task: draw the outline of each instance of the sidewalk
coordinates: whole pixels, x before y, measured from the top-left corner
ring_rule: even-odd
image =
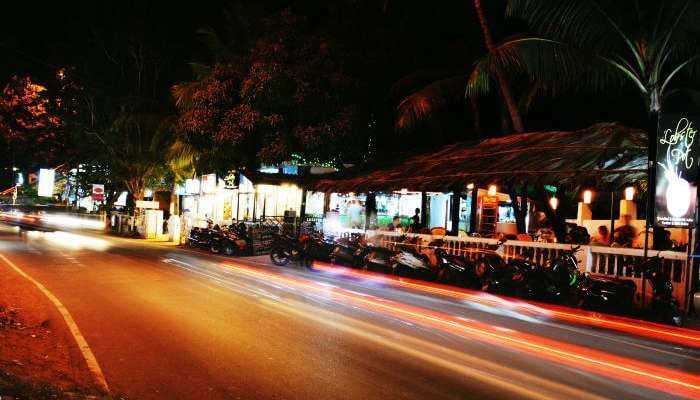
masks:
[[[21,276],[0,258],[0,398],[5,399],[19,398],[40,399],[78,399],[93,398],[100,393],[82,356],[62,317],[52,303],[30,282]]]

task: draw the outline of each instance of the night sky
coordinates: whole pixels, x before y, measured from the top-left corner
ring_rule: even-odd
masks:
[[[432,122],[425,124],[414,131],[396,136],[392,128],[395,107],[401,94],[393,92],[394,84],[407,74],[424,73],[428,77],[468,74],[474,61],[486,51],[471,1],[444,1],[428,4],[424,2],[349,0],[333,2],[307,0],[234,2],[206,0],[194,3],[155,1],[14,3],[0,30],[0,48],[4,57],[0,67],[0,85],[14,75],[30,75],[40,82],[61,67],[72,67],[86,76],[103,74],[94,60],[105,56],[97,37],[106,42],[128,40],[144,43],[161,55],[168,66],[166,76],[159,77],[159,87],[154,96],[164,103],[170,102],[169,89],[176,82],[193,79],[188,62],[211,62],[209,53],[196,34],[198,28],[209,27],[219,30],[225,29],[224,11],[243,7],[261,18],[288,8],[309,18],[313,26],[337,36],[358,59],[353,72],[370,90],[378,126],[388,143],[397,151],[417,151],[456,141],[473,139],[472,118],[466,101],[448,107]],[[561,130],[581,128],[600,121],[617,121],[634,126],[645,126],[644,103],[634,91],[622,88],[600,93],[566,93],[555,99],[538,99],[524,120],[527,130]],[[485,2],[494,38],[503,38],[524,28],[516,22],[503,20],[505,0]],[[498,135],[502,112],[500,99],[494,95],[480,100],[482,126],[486,135]]]

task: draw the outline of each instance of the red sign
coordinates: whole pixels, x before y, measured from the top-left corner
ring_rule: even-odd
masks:
[[[94,201],[103,201],[104,199],[104,185],[100,184],[93,184],[92,187],[92,192],[91,196]]]

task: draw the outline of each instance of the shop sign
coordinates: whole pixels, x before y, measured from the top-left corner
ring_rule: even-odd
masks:
[[[217,181],[216,174],[209,174],[201,176],[201,184],[202,192],[208,194],[212,193],[216,193],[217,189]]]
[[[137,208],[150,209],[159,209],[159,205],[160,206],[158,201],[147,201],[140,200],[136,201],[136,206]]]
[[[200,188],[200,183],[199,179],[186,179],[185,186],[185,193],[188,194],[199,194]]]
[[[43,197],[52,197],[53,195],[55,177],[55,173],[54,169],[40,169],[39,173],[38,192],[38,196]]]
[[[689,228],[695,226],[695,215],[697,188],[698,170],[700,163],[698,156],[698,150],[697,123],[700,119],[686,116],[663,116],[660,121],[657,137],[655,211],[655,225],[661,227],[674,227]]]
[[[93,184],[92,187],[92,195],[91,193],[92,200],[97,201],[103,201],[104,199],[104,185],[102,184]]]

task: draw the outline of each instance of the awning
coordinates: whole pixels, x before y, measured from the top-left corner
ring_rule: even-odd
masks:
[[[367,172],[366,168],[340,176],[320,180],[311,185],[313,190],[333,192],[363,192],[407,189],[422,191],[449,191],[469,184],[486,185],[491,183],[516,184],[520,183],[566,185],[592,182],[614,184],[633,182],[646,178],[647,156],[647,133],[641,130],[630,128],[614,123],[601,123],[582,130],[565,132],[539,132],[519,134],[485,140],[475,143],[460,143],[446,146],[436,152],[412,157],[394,166]]]

